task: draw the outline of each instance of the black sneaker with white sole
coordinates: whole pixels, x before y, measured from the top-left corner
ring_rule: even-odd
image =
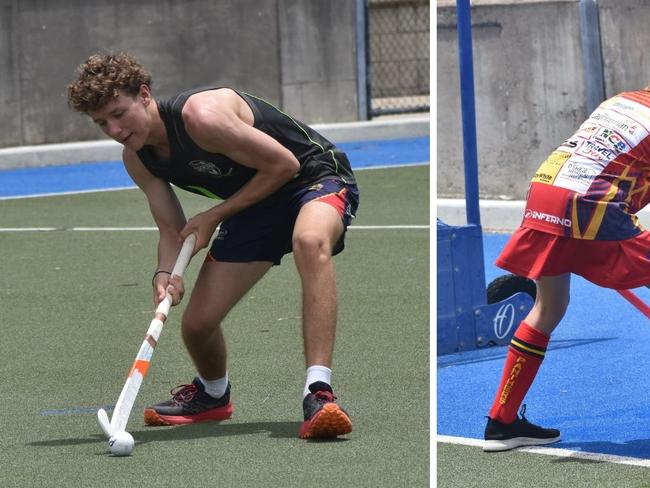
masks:
[[[525,405],[523,405],[519,417],[513,422],[509,424],[505,424],[488,417],[488,421],[485,430],[483,450],[487,452],[493,452],[509,450],[519,447],[551,444],[560,440],[560,431],[555,429],[549,429],[538,426],[529,422],[524,416],[525,410]]]

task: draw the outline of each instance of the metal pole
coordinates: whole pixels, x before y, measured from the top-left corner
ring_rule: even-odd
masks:
[[[590,113],[605,99],[605,92],[602,57],[600,28],[599,23],[598,8],[596,0],[580,0],[579,5],[583,68],[585,83],[587,112]]]
[[[358,115],[358,120],[368,120],[368,78],[367,74],[368,70],[367,41],[367,31],[368,27],[367,20],[367,0],[356,0],[356,49],[357,71],[357,93]]]
[[[471,15],[470,0],[456,0],[457,16],[460,76],[461,109],[462,119],[464,166],[466,210],[467,223],[480,226],[479,198],[478,183],[478,171],[476,133],[474,83],[472,45]]]

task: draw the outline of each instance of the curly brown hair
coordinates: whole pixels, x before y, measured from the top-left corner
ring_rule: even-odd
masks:
[[[123,53],[116,54],[94,54],[89,57],[77,68],[78,78],[68,85],[68,105],[75,111],[86,113],[100,109],[107,103],[118,97],[121,91],[134,96],[137,94],[141,85],[151,86],[152,82],[151,74],[140,65],[131,54]]]

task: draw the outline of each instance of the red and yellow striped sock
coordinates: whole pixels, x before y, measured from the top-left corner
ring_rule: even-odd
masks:
[[[543,360],[550,337],[522,321],[512,339],[508,350],[500,385],[497,391],[496,397],[489,413],[489,417],[502,423],[510,424],[516,419],[518,410],[536,375]]]

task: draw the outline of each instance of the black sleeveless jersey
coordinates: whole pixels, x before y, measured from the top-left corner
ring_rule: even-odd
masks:
[[[157,101],[158,109],[165,126],[170,145],[170,159],[162,159],[155,153],[152,146],[145,146],[137,152],[141,161],[153,175],[188,191],[213,198],[226,199],[237,191],[254,176],[256,170],[238,163],[222,154],[208,152],[199,147],[190,137],[186,131],[182,117],[182,109],[189,97],[198,92],[215,89],[217,87],[189,90],[168,99]],[[337,179],[355,185],[355,179],[346,155],[337,149],[333,144],[311,128],[287,115],[272,105],[252,95],[234,90],[251,107],[254,117],[254,127],[270,136],[294,154],[300,164],[300,169],[294,178],[277,191],[282,192],[327,179]]]

